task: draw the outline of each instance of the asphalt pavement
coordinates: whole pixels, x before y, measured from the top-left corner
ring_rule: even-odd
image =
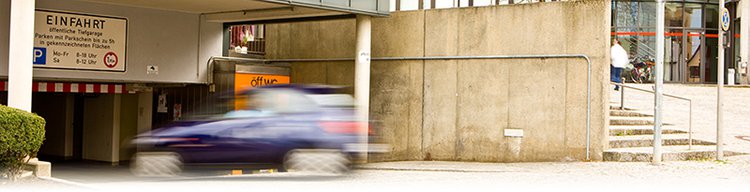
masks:
[[[585,191],[638,191],[642,190],[687,191],[742,191],[750,187],[750,156],[735,156],[728,158],[727,162],[703,161],[667,162],[658,166],[640,162],[551,162],[529,163],[486,163],[464,162],[418,161],[372,163],[359,166],[349,174],[341,175],[316,175],[300,173],[260,173],[235,176],[218,174],[213,175],[187,176],[172,178],[138,178],[128,174],[125,166],[97,165],[90,167],[72,166],[67,168],[57,167],[53,173],[54,179],[24,181],[18,184],[0,184],[0,191],[140,191],[144,190],[153,191],[376,191],[500,191],[504,190],[533,191],[553,191],[562,190]]]

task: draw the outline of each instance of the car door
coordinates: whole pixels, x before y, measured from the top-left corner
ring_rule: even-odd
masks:
[[[273,163],[269,161],[274,158],[270,156],[278,149],[278,132],[270,129],[269,124],[272,122],[269,120],[264,120],[248,126],[230,129],[227,133],[227,138],[222,142],[222,146],[224,153],[223,155],[228,163],[248,163],[252,164],[261,163]]]
[[[246,119],[227,119],[208,124],[204,125],[204,126],[219,130],[211,135],[211,137],[201,138],[198,145],[187,146],[180,149],[183,153],[190,161],[187,163],[206,164],[229,164],[246,162],[245,156],[247,156],[247,153],[252,153],[241,138],[239,139],[234,136],[239,130],[250,129],[260,126],[262,123],[261,121]]]

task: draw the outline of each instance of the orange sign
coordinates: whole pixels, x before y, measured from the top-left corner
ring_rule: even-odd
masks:
[[[259,74],[239,73],[235,73],[235,81],[234,86],[235,93],[251,88],[269,85],[278,84],[290,84],[290,76],[284,75],[273,75]],[[235,109],[242,109],[246,104],[247,98],[243,97],[238,97],[235,94]]]

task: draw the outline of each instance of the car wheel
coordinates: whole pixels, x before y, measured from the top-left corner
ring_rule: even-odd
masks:
[[[132,173],[137,176],[144,177],[170,177],[179,175],[182,171],[182,160],[179,154],[172,152],[139,152],[134,155],[132,163],[130,168]]]
[[[351,161],[347,155],[338,150],[323,150],[301,149],[296,149],[287,153],[284,160],[284,169],[289,172],[323,173],[330,174],[342,174],[348,172]]]

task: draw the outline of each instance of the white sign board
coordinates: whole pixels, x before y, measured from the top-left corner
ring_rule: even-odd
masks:
[[[35,14],[34,57],[34,67],[47,68],[91,70],[122,72],[126,71],[127,19],[114,17],[62,12],[57,11],[37,10]]]
[[[523,137],[523,130],[521,129],[511,129],[508,128],[504,129],[504,136],[511,137]]]
[[[155,66],[149,65],[146,69],[146,73],[149,75],[158,75],[159,68],[157,67],[159,66]]]

